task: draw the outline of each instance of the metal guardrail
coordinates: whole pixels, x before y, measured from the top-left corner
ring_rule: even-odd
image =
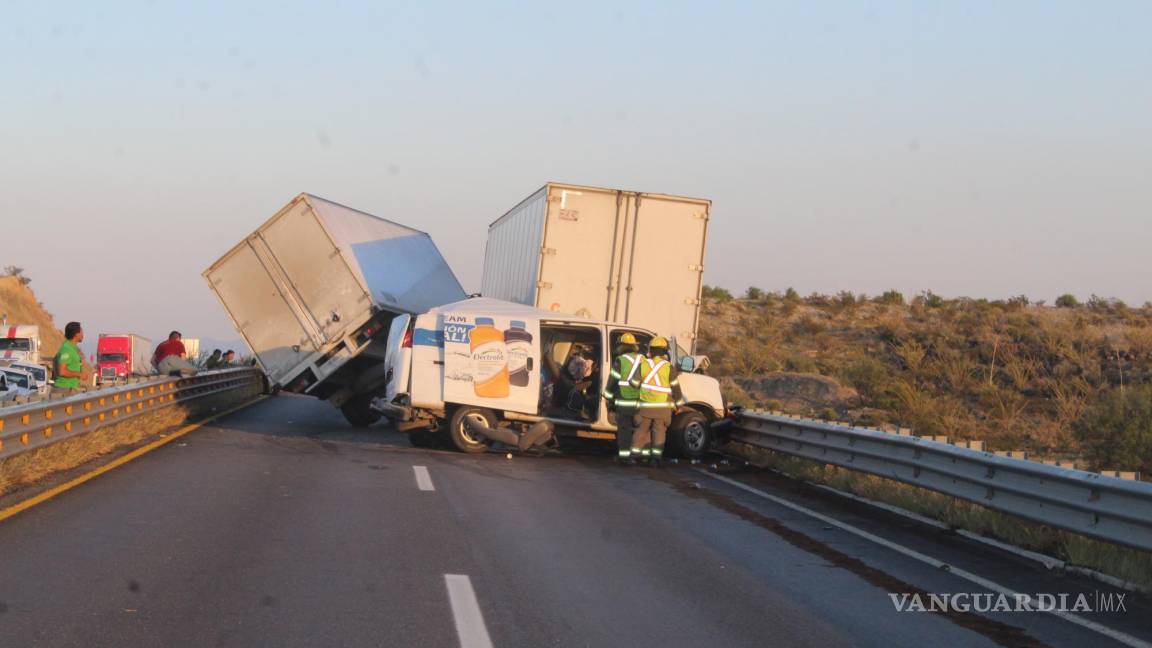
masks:
[[[166,377],[104,389],[85,391],[62,398],[54,398],[26,404],[0,408],[0,460],[113,425],[136,415],[240,387],[262,384],[262,373],[251,367],[204,372],[184,378]]]
[[[745,412],[730,432],[732,440],[839,467],[888,478],[975,503],[985,507],[1091,537],[1144,550],[1152,550],[1152,483],[1129,481],[1088,472],[1016,459],[911,436],[769,414]]]

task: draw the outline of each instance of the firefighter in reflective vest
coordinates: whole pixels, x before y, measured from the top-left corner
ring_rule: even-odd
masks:
[[[617,430],[618,461],[624,465],[635,465],[635,460],[632,455],[632,448],[635,419],[640,403],[640,372],[644,363],[644,356],[640,353],[636,338],[632,333],[626,332],[621,335],[617,344],[617,354],[604,389],[603,395],[610,410],[614,411]]]
[[[649,459],[652,466],[659,467],[662,459],[667,429],[671,422],[674,410],[684,404],[678,381],[673,371],[669,358],[668,340],[657,335],[649,344],[649,353],[641,368],[640,403],[636,419],[632,450],[633,454],[639,453],[642,458]]]

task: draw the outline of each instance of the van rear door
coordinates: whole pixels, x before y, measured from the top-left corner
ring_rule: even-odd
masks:
[[[414,318],[404,313],[393,318],[388,335],[388,344],[385,360],[387,382],[385,394],[388,402],[393,402],[397,395],[409,392],[410,379],[412,362],[412,341]]]

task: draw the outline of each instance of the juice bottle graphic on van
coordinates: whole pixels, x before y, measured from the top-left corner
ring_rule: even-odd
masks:
[[[507,350],[503,333],[495,328],[493,318],[477,317],[475,327],[470,332],[470,346],[473,369],[473,386],[476,396],[483,398],[507,398],[510,391]]]
[[[512,386],[519,387],[528,387],[531,369],[529,360],[532,334],[528,332],[524,321],[512,320],[509,329],[505,330],[504,335],[507,350],[509,381]]]

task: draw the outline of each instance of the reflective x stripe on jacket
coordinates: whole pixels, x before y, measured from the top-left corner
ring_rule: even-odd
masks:
[[[602,394],[604,398],[620,407],[634,407],[639,404],[640,394],[639,383],[636,378],[644,359],[640,354],[621,354],[616,359],[608,381]],[[626,370],[627,375],[623,375]]]
[[[641,408],[652,409],[673,409],[684,404],[684,399],[680,396],[679,383],[676,377],[672,375],[672,366],[666,359],[646,359],[646,374],[641,386]]]

